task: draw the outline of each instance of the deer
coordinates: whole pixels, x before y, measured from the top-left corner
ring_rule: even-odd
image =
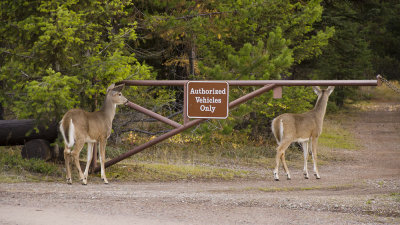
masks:
[[[304,165],[303,173],[305,179],[309,179],[308,167],[307,166],[308,156],[311,151],[312,156],[314,173],[316,179],[320,179],[320,177],[317,166],[317,149],[318,139],[322,132],[324,118],[326,111],[327,104],[330,94],[334,91],[334,86],[330,86],[326,89],[322,90],[318,87],[313,87],[314,92],[316,93],[318,97],[315,105],[313,109],[307,112],[300,114],[286,113],[274,118],[271,124],[272,132],[278,145],[276,149],[276,158],[275,156],[276,165],[273,171],[275,181],[279,181],[279,177],[278,172],[280,160],[281,160],[288,179],[290,181],[291,176],[285,160],[285,152],[291,143],[296,142],[300,143],[303,149]]]
[[[108,185],[108,181],[106,177],[104,164],[105,158],[105,151],[107,140],[111,134],[112,124],[116,111],[116,106],[119,105],[128,103],[128,100],[121,94],[124,84],[116,86],[113,84],[107,88],[107,92],[104,103],[99,111],[92,112],[88,112],[81,109],[72,109],[66,112],[59,124],[60,131],[62,135],[65,147],[64,150],[64,155],[66,170],[66,179],[68,184],[72,184],[70,164],[71,160],[74,162],[78,170],[80,179],[82,185],[86,185],[87,181],[90,163],[93,155],[93,146],[98,143],[99,145],[99,155],[101,170],[101,177],[104,183]],[[84,173],[82,172],[79,161],[80,153],[85,144],[87,142],[87,161]]]

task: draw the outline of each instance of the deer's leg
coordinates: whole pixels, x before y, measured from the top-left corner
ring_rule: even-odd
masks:
[[[90,165],[92,160],[93,154],[93,147],[95,143],[88,142],[87,149],[87,160],[86,167],[84,173],[84,178],[82,182],[83,184],[87,184],[88,173]]]
[[[312,143],[311,147],[312,151],[312,156],[314,168],[314,174],[316,178],[316,179],[320,179],[320,177],[317,166],[317,143],[318,139],[316,138],[312,138]]]
[[[277,181],[279,181],[279,177],[278,173],[279,167],[279,163],[281,159],[282,155],[284,155],[285,150],[287,149],[290,144],[290,142],[284,142],[282,141],[277,148],[277,151],[275,159],[276,161],[276,166],[273,172],[274,174],[274,179]]]
[[[291,176],[285,160],[285,151],[283,151],[283,153],[281,155],[281,159],[283,166],[284,169],[286,173],[288,181],[289,180],[291,180]]]
[[[79,160],[79,156],[82,149],[85,143],[85,142],[81,140],[77,140],[76,143],[74,150],[72,152],[72,156],[79,173],[79,176],[82,183],[83,184],[85,185],[84,180],[84,176],[82,172]]]
[[[107,183],[108,185],[108,181],[106,177],[105,170],[105,165],[104,167],[105,159],[105,154],[106,140],[102,140],[101,142],[100,140],[100,145],[99,150],[100,148],[100,154],[98,155],[100,155],[99,159],[100,157],[101,171],[101,177],[106,185]]]
[[[308,162],[309,148],[308,150],[309,144],[309,142],[307,141],[301,143],[303,149],[304,161],[304,167],[303,171],[304,177],[305,179],[309,179],[308,166],[307,164]]]
[[[71,150],[66,146],[64,150],[64,158],[66,170],[66,179],[68,184],[72,184],[71,171],[70,165],[71,155]]]

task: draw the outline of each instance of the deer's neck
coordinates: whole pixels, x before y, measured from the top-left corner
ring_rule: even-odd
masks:
[[[322,125],[326,111],[327,104],[328,98],[327,96],[321,95],[318,99],[314,108],[313,111],[314,112],[318,122],[319,122],[320,126],[322,126]]]
[[[114,119],[116,108],[116,104],[111,101],[107,96],[102,107],[99,112],[101,112],[103,114],[104,118],[108,123],[112,124],[113,119]]]

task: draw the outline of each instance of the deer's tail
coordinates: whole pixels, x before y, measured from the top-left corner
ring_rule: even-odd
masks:
[[[70,148],[74,145],[75,141],[74,138],[75,128],[72,119],[70,119],[70,123],[69,124],[63,119],[60,123],[60,131],[62,135],[64,141],[67,147]]]

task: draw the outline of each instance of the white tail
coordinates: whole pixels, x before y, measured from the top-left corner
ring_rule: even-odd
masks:
[[[324,90],[322,90],[318,87],[313,87],[314,92],[318,95],[318,98],[315,107],[311,111],[301,114],[290,114],[292,113],[283,114],[275,118],[272,122],[272,131],[278,144],[276,156],[276,166],[274,170],[274,176],[275,180],[279,180],[278,170],[280,159],[282,162],[288,179],[292,179],[285,160],[285,152],[286,150],[292,142],[298,142],[302,144],[304,157],[304,175],[307,180],[309,178],[307,166],[307,162],[309,151],[313,154],[312,155],[314,166],[314,172],[317,179],[321,179],[317,167],[317,142],[322,130],[324,117],[329,96],[333,91],[335,87],[331,86]]]
[[[60,131],[64,140],[65,145],[64,154],[65,163],[67,172],[66,176],[68,184],[72,184],[70,165],[71,158],[73,160],[78,170],[82,184],[87,184],[87,180],[89,167],[92,157],[93,145],[97,143],[99,144],[100,153],[101,177],[104,181],[104,183],[108,183],[105,174],[104,164],[105,160],[105,150],[106,142],[111,133],[112,123],[115,115],[116,105],[124,104],[129,101],[121,94],[124,85],[116,86],[113,84],[108,87],[106,97],[103,106],[99,111],[93,112],[89,112],[79,109],[74,109],[70,110],[65,114],[60,122]],[[87,162],[85,172],[83,174],[79,162],[79,155],[85,143],[88,143],[88,149]],[[71,148],[75,145],[74,149],[71,152]]]

